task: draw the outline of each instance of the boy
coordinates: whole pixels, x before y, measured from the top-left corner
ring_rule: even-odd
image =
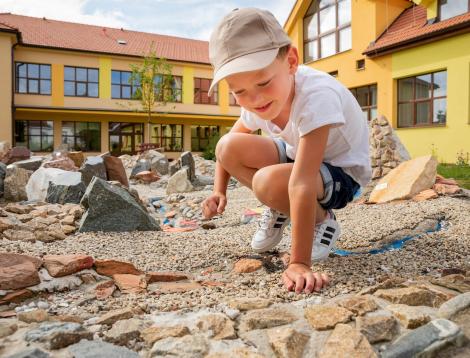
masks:
[[[321,260],[327,257],[340,233],[340,228],[331,209],[341,209],[353,199],[354,193],[371,179],[371,169],[369,160],[368,127],[358,103],[348,89],[327,74],[299,64],[298,52],[282,28],[269,11],[251,8],[233,10],[218,24],[211,37],[209,45],[210,60],[214,68],[214,76],[209,95],[219,80],[225,79],[232,93],[241,107],[241,115],[228,134],[222,137],[215,148],[217,158],[214,191],[201,205],[206,219],[222,213],[227,202],[226,191],[228,181],[231,175],[251,189],[259,200],[268,207],[263,214],[251,243],[254,251],[263,252],[273,249],[281,240],[283,229],[292,221],[291,261],[283,274],[283,282],[286,288],[297,293],[318,291],[329,282],[325,274],[311,272],[312,260]],[[262,129],[268,136],[251,135],[256,129]]]

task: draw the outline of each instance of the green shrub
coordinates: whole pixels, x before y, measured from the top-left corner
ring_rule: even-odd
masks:
[[[209,138],[208,143],[202,155],[204,159],[208,160],[212,160],[215,161],[216,159],[215,152],[216,146],[218,142],[220,139],[220,135],[214,135]]]

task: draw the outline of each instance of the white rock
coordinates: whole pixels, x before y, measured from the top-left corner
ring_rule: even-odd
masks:
[[[32,174],[26,186],[26,191],[29,201],[45,201],[47,195],[47,191],[49,186],[49,182],[52,182],[57,185],[77,185],[82,179],[80,172],[73,172],[55,168],[47,168],[41,167]]]

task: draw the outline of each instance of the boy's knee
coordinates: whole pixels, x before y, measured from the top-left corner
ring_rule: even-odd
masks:
[[[258,199],[263,201],[265,198],[270,196],[269,192],[271,187],[267,185],[270,181],[269,176],[270,176],[269,171],[264,168],[261,168],[255,173],[252,179],[252,189],[255,195]]]
[[[227,158],[233,157],[233,153],[236,146],[237,137],[237,133],[228,133],[221,137],[216,146],[215,154],[218,161],[222,163],[226,162]]]

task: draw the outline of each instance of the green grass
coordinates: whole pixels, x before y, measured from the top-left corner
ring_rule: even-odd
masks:
[[[437,170],[438,173],[446,178],[454,178],[458,182],[460,186],[470,190],[470,165],[466,165],[444,164],[439,164]]]

